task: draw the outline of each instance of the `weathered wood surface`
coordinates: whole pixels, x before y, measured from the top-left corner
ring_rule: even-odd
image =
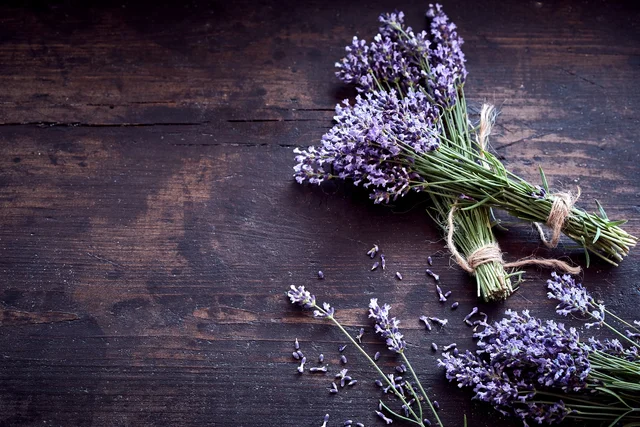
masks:
[[[353,94],[333,78],[333,65],[354,33],[368,38],[375,34],[377,14],[399,8],[414,27],[423,28],[424,2],[323,2],[184,2],[150,8],[116,2],[91,8],[80,2],[0,6],[0,272],[0,426],[149,426],[153,425],[320,426],[324,413],[331,413],[331,426],[349,418],[374,426],[377,394],[365,362],[348,348],[349,368],[362,383],[333,397],[325,391],[333,376],[296,375],[291,353],[296,336],[311,359],[323,351],[335,373],[338,368],[337,346],[345,340],[329,326],[290,306],[282,293],[291,285],[305,285],[340,309],[338,315],[353,331],[366,326],[365,345],[372,352],[382,349],[366,317],[365,306],[373,295],[392,304],[411,344],[410,355],[429,390],[438,396],[446,426],[459,426],[464,411],[474,426],[519,425],[501,418],[446,382],[428,345],[456,342],[464,349],[474,344],[460,318],[476,303],[473,281],[452,264],[418,198],[391,208],[370,205],[365,194],[346,185],[322,190],[295,185],[291,178],[293,146],[315,144],[330,125],[334,103]],[[487,99],[502,109],[492,146],[513,171],[537,181],[539,163],[557,188],[581,185],[581,205],[593,210],[598,197],[613,218],[629,218],[627,230],[640,235],[638,110],[640,106],[640,14],[636,6],[597,1],[474,1],[450,0],[444,5],[465,39],[470,74],[466,92],[475,105]],[[618,269],[596,262],[585,274],[584,283],[623,317],[634,318],[639,303],[640,253],[637,249]],[[522,289],[507,302],[483,307],[494,319],[506,308],[527,309],[551,317],[553,304],[544,299],[546,272],[531,270]],[[508,257],[566,255],[584,266],[580,251],[542,250],[531,226],[516,224],[499,238]],[[440,305],[424,270],[427,255],[434,255],[434,268],[462,306],[455,313]],[[390,262],[387,272],[370,272],[365,252],[376,241]],[[440,332],[426,333],[417,320],[420,314],[445,315],[451,323]],[[318,268],[325,272],[325,281],[315,279]],[[404,274],[402,283],[393,278],[395,270]],[[383,364],[390,368],[394,360],[388,355]]]

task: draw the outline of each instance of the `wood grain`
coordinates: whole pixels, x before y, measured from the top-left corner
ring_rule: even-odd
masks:
[[[403,9],[412,25],[422,29],[425,4],[418,2],[216,2],[192,1],[146,7],[114,2],[91,6],[76,2],[0,6],[0,265],[3,277],[0,293],[0,425],[121,426],[180,425],[288,426],[319,425],[327,412],[334,426],[349,418],[374,426],[377,394],[365,362],[348,347],[349,370],[361,383],[332,397],[326,390],[340,363],[337,347],[345,341],[336,329],[289,305],[283,294],[290,285],[305,285],[338,308],[338,315],[353,333],[365,326],[364,346],[373,353],[384,348],[373,334],[365,309],[371,296],[392,304],[410,343],[410,355],[430,393],[438,396],[446,426],[460,426],[462,411],[474,426],[519,425],[496,415],[445,380],[429,344],[473,347],[471,332],[460,320],[476,304],[495,319],[507,308],[530,309],[543,317],[554,314],[543,285],[549,272],[530,270],[521,289],[506,303],[483,305],[476,300],[472,280],[453,266],[421,198],[410,198],[392,207],[372,206],[365,193],[347,184],[315,188],[297,185],[291,180],[292,147],[315,144],[331,125],[334,103],[355,93],[335,80],[332,67],[353,35],[372,37],[379,12]],[[511,170],[537,181],[539,164],[557,189],[579,185],[584,193],[579,205],[594,211],[597,197],[612,218],[629,218],[626,230],[640,235],[638,116],[640,89],[639,11],[634,5],[596,1],[522,2],[450,2],[444,5],[465,39],[470,75],[466,90],[474,109],[487,99],[501,107],[492,146]],[[633,318],[640,300],[640,258],[636,251],[616,269],[597,262],[584,274],[584,284],[622,317]],[[511,221],[498,238],[509,259],[528,255],[567,256],[584,266],[582,252],[564,246],[552,252],[541,247],[531,226]],[[332,372],[326,375],[297,375],[291,352],[296,336],[311,359],[324,352]],[[424,274],[427,255],[461,307],[454,313],[438,302],[432,282]],[[388,271],[372,271],[365,253],[375,241],[388,257]],[[451,324],[428,335],[417,319],[422,314],[448,317]],[[391,369],[394,359],[385,354],[381,364]],[[326,274],[323,282],[316,279],[319,268]]]

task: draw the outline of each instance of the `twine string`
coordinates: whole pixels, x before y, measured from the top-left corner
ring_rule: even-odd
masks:
[[[544,231],[539,223],[534,223],[542,241],[548,248],[555,248],[558,244],[563,227],[572,210],[573,206],[580,196],[581,192],[580,186],[579,188],[578,186],[576,195],[569,191],[565,192],[554,193],[552,196],[554,200],[548,217],[546,223],[546,224],[552,231],[551,240],[547,240]]]

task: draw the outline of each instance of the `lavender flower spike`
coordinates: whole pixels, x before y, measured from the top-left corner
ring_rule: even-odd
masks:
[[[385,416],[382,412],[378,411],[375,411],[375,412],[387,425],[393,423],[393,420]]]
[[[588,328],[596,325],[600,326],[604,323],[605,309],[604,305],[596,302],[595,300],[580,283],[576,283],[574,279],[568,275],[559,276],[557,273],[553,272],[551,276],[552,278],[547,281],[547,287],[549,291],[547,295],[549,299],[555,299],[560,302],[556,307],[556,312],[561,315],[566,316],[572,313],[578,313],[584,316],[588,316],[596,320],[592,323],[584,325]]]
[[[287,295],[290,299],[291,303],[296,304],[308,309],[314,307],[316,302],[316,297],[306,290],[304,286],[300,286],[296,288],[294,285],[291,285],[291,289],[288,291]]]
[[[376,297],[370,300],[369,309],[369,317],[374,319],[376,323],[375,328],[376,332],[380,334],[384,338],[389,349],[398,353],[402,353],[406,347],[406,343],[402,334],[400,333],[398,328],[400,321],[395,318],[389,318],[390,305],[385,304],[381,307],[379,306]]]

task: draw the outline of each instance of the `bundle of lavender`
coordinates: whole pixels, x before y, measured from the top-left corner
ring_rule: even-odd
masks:
[[[533,185],[509,172],[495,156],[484,149],[491,125],[491,109],[483,108],[483,118],[478,127],[471,127],[463,89],[467,74],[456,28],[437,5],[430,8],[426,15],[431,21],[431,31],[416,33],[404,25],[402,13],[381,16],[380,32],[370,44],[356,38],[347,49],[348,55],[338,64],[337,76],[346,83],[355,83],[360,93],[352,107],[348,100],[336,106],[335,126],[322,138],[321,146],[296,151],[295,179],[300,183],[320,184],[327,179],[353,180],[354,184],[371,189],[371,197],[375,203],[388,203],[412,191],[429,193],[433,199],[439,221],[448,232],[448,246],[460,266],[477,277],[479,292],[486,300],[508,296],[512,289],[503,267],[517,267],[528,264],[546,265],[575,273],[575,269],[556,260],[526,260],[505,264],[492,232],[487,207],[500,208],[519,218],[536,223],[546,223],[553,231],[549,242],[540,228],[541,238],[550,247],[555,247],[562,232],[585,248],[589,265],[588,251],[615,265],[625,257],[638,240],[618,227],[626,221],[611,221],[598,203],[600,215],[588,213],[574,206],[577,196],[567,192],[551,193],[541,169],[542,186]],[[456,246],[462,249],[465,257],[459,254]]]
[[[521,418],[526,426],[528,421],[550,424],[557,423],[565,419],[597,420],[606,422],[608,426],[640,426],[640,346],[635,339],[640,336],[639,322],[635,321],[635,326],[616,316],[594,300],[583,287],[567,275],[561,277],[555,274],[548,282],[549,298],[559,300],[556,311],[560,315],[580,315],[589,320],[585,327],[605,326],[618,335],[626,347],[617,339],[603,341],[592,338],[582,341],[577,330],[549,320],[545,321],[532,316],[526,310],[521,313],[507,311],[507,318],[493,324],[482,323],[485,329],[473,336],[479,339],[476,352],[456,355],[445,353],[438,363],[446,369],[446,377],[460,386],[473,388],[475,399],[490,403],[501,413]],[[606,320],[610,317],[625,329],[625,334]]]

